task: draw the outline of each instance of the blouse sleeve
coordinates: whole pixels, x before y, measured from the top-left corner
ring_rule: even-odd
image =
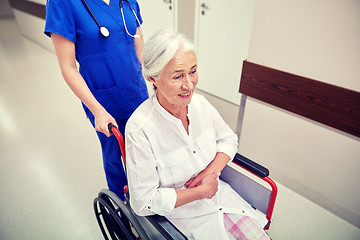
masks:
[[[75,22],[72,10],[69,4],[68,0],[47,0],[46,9],[45,29],[44,32],[47,36],[51,37],[50,33],[56,33],[76,43],[76,35]]]
[[[130,195],[130,203],[135,213],[142,216],[158,214],[164,216],[168,216],[172,214],[174,210],[177,196],[175,189],[169,188],[163,188],[159,186],[159,176],[157,170],[157,163],[153,154],[148,140],[143,132],[137,133],[126,133],[127,172]]]
[[[211,117],[216,136],[216,140],[217,152],[222,152],[229,156],[231,160],[229,161],[232,161],[237,151],[238,145],[238,140],[237,136],[233,131],[223,119],[217,110],[203,97],[203,100],[207,106],[208,111],[209,110]]]

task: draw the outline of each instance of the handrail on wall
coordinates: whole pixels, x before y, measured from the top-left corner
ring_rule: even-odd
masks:
[[[243,63],[242,73],[239,91],[240,93],[302,116],[342,131],[360,138],[360,92],[344,88],[308,78],[285,72],[249,62],[245,60]]]
[[[13,8],[29,14],[40,18],[45,19],[46,8],[45,5],[40,4],[35,2],[23,0],[9,0],[10,6]]]

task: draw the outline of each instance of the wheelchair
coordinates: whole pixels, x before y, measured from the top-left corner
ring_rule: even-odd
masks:
[[[127,186],[125,186],[124,191],[126,200],[122,201],[116,194],[106,189],[101,190],[93,202],[95,215],[102,233],[105,239],[118,239],[151,240],[156,239],[179,240],[188,238],[182,233],[165,217],[159,215],[145,216],[139,216],[134,213],[130,206],[129,197]],[[268,230],[272,221],[272,216],[277,194],[277,187],[274,181],[270,178],[268,169],[237,153],[232,162],[225,167],[221,173],[220,179],[231,185],[234,190],[266,219],[267,223],[263,230]],[[126,167],[126,160],[124,139],[116,127],[110,124],[109,129],[117,138],[124,163]]]

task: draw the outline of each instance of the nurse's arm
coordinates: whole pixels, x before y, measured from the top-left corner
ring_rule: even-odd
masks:
[[[136,53],[139,60],[140,64],[142,64],[142,54],[144,45],[144,41],[142,36],[142,32],[140,27],[138,27],[136,33],[136,35],[140,35],[141,37],[137,38],[134,38],[134,41]]]
[[[61,71],[62,75],[66,82],[78,98],[88,107],[95,117],[95,128],[96,130],[104,133],[105,135],[110,136],[107,126],[109,122],[117,126],[116,122],[114,119],[103,107],[96,99],[91,92],[86,83],[80,74],[78,70],[76,65],[75,54],[75,44],[70,40],[60,35],[55,33],[51,33],[51,37],[59,64]]]

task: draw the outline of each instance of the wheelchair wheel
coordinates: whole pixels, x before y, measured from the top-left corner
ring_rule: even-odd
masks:
[[[94,209],[96,217],[102,233],[105,239],[107,240],[111,239],[115,240],[120,239],[149,239],[141,226],[138,222],[129,211],[130,208],[128,204],[122,201],[112,192],[108,190],[102,190],[94,200]]]
[[[123,211],[109,198],[102,196],[100,196],[94,199],[94,208],[96,217],[102,233],[106,240],[113,239],[113,240],[118,239],[136,239],[136,236],[132,233],[130,223],[125,219]]]

